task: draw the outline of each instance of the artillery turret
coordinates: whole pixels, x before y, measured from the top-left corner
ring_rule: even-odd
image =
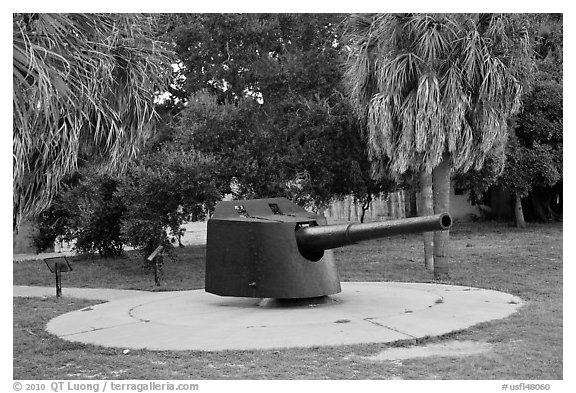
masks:
[[[285,198],[271,198],[266,199],[218,202],[213,216],[208,222],[206,272],[205,291],[224,296],[288,299],[320,297],[341,292],[340,281],[331,249],[373,239],[401,234],[443,230],[449,229],[452,223],[451,217],[446,213],[430,216],[378,222],[327,225],[324,217],[308,212]]]

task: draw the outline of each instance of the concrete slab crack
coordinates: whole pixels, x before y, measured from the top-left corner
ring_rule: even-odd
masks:
[[[399,330],[386,325],[380,323],[373,320],[374,318],[369,317],[362,319],[365,321],[373,324],[380,327],[396,332],[400,334],[405,335],[413,339],[417,339],[418,337]]]
[[[121,324],[110,326],[105,327],[93,328],[76,332],[72,333],[63,334],[59,334],[51,333],[56,335],[59,337],[72,337],[72,336],[84,334],[102,330],[105,330],[118,327],[136,324],[141,322],[131,322],[129,323]]]

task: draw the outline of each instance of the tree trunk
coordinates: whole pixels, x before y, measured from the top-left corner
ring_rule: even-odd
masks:
[[[433,180],[434,208],[436,215],[445,212],[449,212],[450,186],[450,175],[449,154],[444,154],[442,162],[434,169],[432,174]],[[449,230],[444,231],[438,231],[434,232],[434,280],[444,280],[449,278],[449,258],[448,254],[449,238]]]
[[[526,226],[521,202],[521,198],[520,193],[516,192],[513,194],[515,195],[514,204],[514,214],[516,227],[521,228],[525,228]]]
[[[421,192],[420,197],[421,201],[420,205],[421,209],[419,213],[420,216],[429,216],[434,214],[433,202],[433,198],[432,175],[423,170],[420,173],[420,188]],[[423,232],[424,252],[424,263],[426,269],[430,270],[434,269],[433,244],[433,236],[434,232]]]
[[[362,223],[364,223],[365,215],[366,211],[369,209],[371,201],[372,201],[372,195],[370,194],[368,194],[366,198],[363,202],[362,207],[362,211],[360,219],[361,224]]]

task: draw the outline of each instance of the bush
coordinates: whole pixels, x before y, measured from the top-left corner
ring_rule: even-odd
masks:
[[[32,239],[36,252],[39,253],[43,252],[53,247],[56,240],[59,237],[65,240],[63,234],[66,233],[66,223],[68,222],[69,218],[67,211],[60,208],[55,208],[56,201],[54,201],[51,207],[41,213],[34,220],[34,221],[38,228],[38,232],[35,232]]]
[[[82,173],[78,173],[63,186],[59,193],[54,199],[50,207],[35,218],[39,231],[33,240],[38,252],[44,251],[52,246],[57,238],[66,241],[76,240],[75,250],[80,253],[93,253],[97,252],[102,256],[116,256],[122,254],[123,246],[120,230],[120,219],[125,209],[121,201],[114,196],[118,182],[118,180],[106,175],[99,174],[93,171],[85,169]]]
[[[182,236],[181,224],[185,221],[202,219],[214,208],[215,202],[221,198],[212,182],[213,164],[211,159],[197,153],[174,149],[162,149],[145,155],[129,167],[127,174],[119,178],[100,174],[92,170],[85,170],[76,182],[63,189],[55,199],[51,207],[38,217],[40,232],[34,241],[40,251],[49,247],[58,236],[67,241],[76,239],[75,250],[80,253],[98,253],[104,257],[121,255],[125,244],[138,249],[145,258],[159,245],[163,245],[170,256],[171,240],[178,239]]]
[[[214,207],[215,203],[220,197],[211,178],[213,161],[199,153],[168,149],[164,149],[157,153],[149,155],[132,166],[127,176],[123,178],[115,195],[125,203],[126,211],[122,218],[122,238],[124,242],[140,250],[145,258],[159,245],[164,245],[169,253],[172,246],[169,236],[178,239],[182,236],[181,224],[191,219],[203,219]]]
[[[72,193],[74,200],[69,202],[69,206],[73,206],[75,201],[77,209],[72,219],[73,230],[70,236],[76,239],[75,249],[81,253],[92,253],[97,252],[104,257],[122,255],[124,245],[121,236],[121,219],[126,209],[122,200],[115,195],[119,180],[106,175],[93,174],[83,180],[79,187],[75,188]]]

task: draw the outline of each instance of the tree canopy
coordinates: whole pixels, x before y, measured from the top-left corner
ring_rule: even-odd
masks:
[[[214,155],[221,163],[221,190],[234,191],[236,197],[286,196],[314,208],[326,204],[334,197],[353,193],[363,198],[368,192],[375,193],[390,185],[384,182],[374,182],[369,175],[369,167],[359,124],[352,114],[341,84],[342,70],[340,65],[345,49],[340,42],[342,15],[318,14],[228,14],[224,15],[178,15],[167,19],[167,40],[175,41],[175,50],[181,59],[181,90],[174,95],[189,101],[181,116],[178,138],[197,150]]]
[[[349,18],[348,31],[352,52],[347,62],[347,84],[355,110],[367,126],[369,150],[376,174],[391,173],[398,176],[410,169],[416,171],[423,169],[429,172],[441,162],[444,153],[449,153],[452,170],[464,172],[471,168],[481,168],[487,155],[497,148],[502,154],[507,135],[507,121],[520,107],[520,97],[523,76],[530,65],[530,58],[527,32],[517,20],[507,15],[383,14],[379,15],[356,15]]]

